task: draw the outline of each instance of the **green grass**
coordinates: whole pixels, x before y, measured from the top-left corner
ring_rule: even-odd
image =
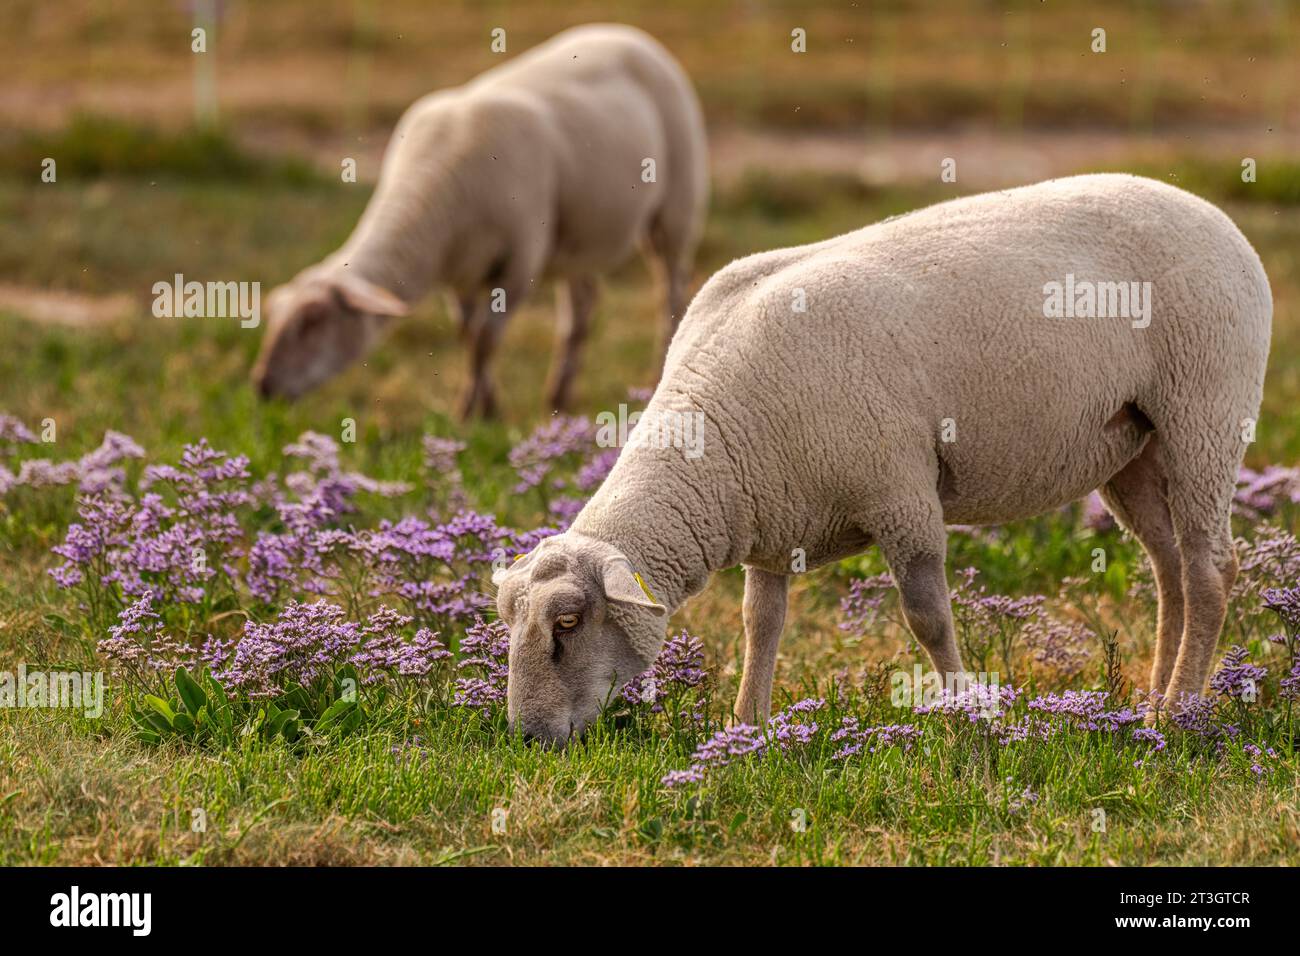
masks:
[[[384,714],[390,726],[300,752],[253,740],[217,751],[137,745],[120,717],[98,722],[26,712],[5,723],[0,749],[0,863],[124,862],[233,864],[456,863],[574,864],[711,863],[978,865],[1294,863],[1300,822],[1293,761],[1259,784],[1238,760],[1219,761],[1178,742],[1139,769],[1132,765],[1138,750],[1088,736],[996,748],[971,729],[930,724],[912,751],[887,750],[839,765],[824,747],[793,757],[775,755],[730,767],[703,790],[670,791],[656,783],[664,771],[686,765],[690,752],[671,736],[640,727],[615,733],[600,728],[563,754],[539,750],[464,717],[399,709]],[[853,695],[848,706],[892,720],[888,702]],[[400,758],[391,751],[413,733],[425,742]],[[1021,809],[1014,805],[1027,788],[1039,798]],[[195,810],[202,810],[206,829],[194,832]],[[492,823],[505,810],[504,832]]]
[[[646,863],[1295,863],[1300,827],[1294,754],[1261,783],[1233,756],[1218,761],[1178,740],[1159,759],[1134,768],[1137,751],[1084,735],[998,751],[958,727],[928,729],[923,746],[839,765],[823,750],[729,767],[702,791],[669,791],[657,781],[690,761],[690,741],[642,723],[617,731],[605,727],[564,754],[523,747],[500,730],[447,711],[388,704],[379,722],[354,738],[299,750],[255,741],[219,750],[143,746],[133,736],[116,683],[103,721],[41,711],[0,712],[0,863]],[[551,336],[551,302],[539,294],[512,322],[500,357],[504,422],[461,427],[448,417],[463,379],[464,356],[441,304],[428,302],[367,362],[297,405],[260,404],[244,380],[261,335],[230,320],[159,320],[148,316],[149,287],[179,271],[194,279],[260,279],[267,289],[339,243],[364,205],[367,189],[258,166],[227,145],[207,173],[183,143],[129,131],[119,135],[155,150],[152,169],[109,164],[118,138],[70,132],[89,147],[58,187],[0,178],[0,270],[11,282],[98,294],[127,290],[140,304],[136,314],[105,326],[69,330],[0,314],[0,407],[31,424],[55,418],[59,441],[29,453],[69,459],[95,446],[107,428],[128,432],[158,461],[173,461],[183,444],[204,434],[216,447],[250,455],[255,473],[283,468],[280,449],[307,428],[337,436],[345,417],[359,424],[346,463],[378,477],[421,482],[419,439],[425,432],[463,437],[465,475],[475,504],[522,528],[543,520],[537,500],[512,495],[506,450],[535,424]],[[1223,169],[1182,166],[1175,173],[1227,207],[1263,256],[1276,299],[1275,337],[1260,435],[1248,461],[1292,463],[1300,456],[1300,225],[1295,214],[1295,168],[1261,165],[1261,190],[1243,188]],[[941,186],[881,189],[841,176],[775,176],[760,170],[724,188],[715,201],[696,276],[750,251],[817,240],[950,195]],[[1119,632],[1127,679],[1141,684],[1151,651],[1154,610],[1123,598],[1127,581],[1143,571],[1138,547],[1115,533],[1095,539],[1064,512],[1007,527],[994,539],[954,536],[951,567],[978,566],[992,591],[1056,594],[1062,578],[1083,575],[1100,539],[1114,569],[1093,611]],[[52,489],[0,498],[0,666],[87,663],[84,640],[74,639],[76,610],[44,573],[75,507],[71,491]],[[779,667],[779,689],[790,698],[821,691],[840,668],[911,666],[916,651],[896,627],[858,639],[838,629],[838,600],[850,575],[880,570],[879,558],[869,555],[809,575],[796,585]],[[611,408],[655,375],[658,304],[644,267],[633,263],[607,280],[581,387],[583,411]],[[673,621],[702,637],[719,707],[731,699],[740,664],[740,574],[730,570]],[[882,722],[898,715],[869,690],[851,696],[848,707]],[[364,521],[420,508],[420,497],[369,504]],[[425,743],[425,757],[401,764],[390,750],[417,733]],[[1040,797],[1026,812],[1012,813],[1007,802],[1028,787]],[[1101,669],[1094,661],[1076,685],[1101,686]],[[505,834],[490,827],[495,808],[509,809]],[[1245,619],[1232,620],[1224,643],[1243,639]],[[206,833],[189,829],[195,807],[207,814]],[[789,826],[797,809],[812,823],[803,833]],[[1106,832],[1091,828],[1098,807],[1106,811]]]

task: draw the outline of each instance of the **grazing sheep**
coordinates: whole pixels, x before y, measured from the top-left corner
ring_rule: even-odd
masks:
[[[665,640],[666,614],[703,587],[712,571],[745,564],[745,664],[735,714],[748,722],[766,718],[791,569],[835,561],[878,544],[893,572],[908,625],[942,675],[962,673],[945,574],[946,524],[996,524],[1047,512],[1098,489],[1153,562],[1159,597],[1158,642],[1150,685],[1169,697],[1203,690],[1237,567],[1229,525],[1230,505],[1250,423],[1258,413],[1270,337],[1271,293],[1257,254],[1229,219],[1215,207],[1175,187],[1126,175],[1091,175],[947,202],[817,244],[750,256],[717,273],[697,295],[671,345],[663,378],[615,468],[571,526],[498,575],[498,610],[511,629],[508,713],[525,734],[557,743],[586,728],[611,690],[649,665]],[[688,458],[672,441],[680,414],[704,416],[703,455]],[[1061,285],[1076,292],[1072,312],[1086,311],[1085,287],[1109,302],[1110,317],[1058,317]],[[1114,316],[1119,284],[1133,282],[1129,316]]]
[[[377,339],[387,317],[401,315],[437,284],[450,289],[459,311],[461,333],[471,353],[471,383],[462,403],[462,416],[495,414],[498,401],[487,369],[508,318],[544,275],[560,279],[557,347],[548,392],[553,407],[566,408],[597,294],[597,276],[621,264],[642,239],[661,273],[666,292],[666,344],[685,309],[692,262],[707,197],[707,151],[701,110],[689,80],[667,51],[639,29],[615,25],[589,25],[572,29],[455,89],[429,94],[408,109],[395,130],[374,195],[352,235],[340,249],[269,296],[269,328],[252,377],[262,395],[298,396],[360,358]]]

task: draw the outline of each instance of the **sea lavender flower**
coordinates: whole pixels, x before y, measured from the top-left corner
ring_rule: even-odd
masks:
[[[1274,525],[1258,525],[1254,531],[1252,540],[1237,540],[1237,545],[1240,573],[1233,590],[1233,598],[1254,592],[1261,592],[1270,587],[1284,587],[1300,579],[1300,542],[1292,532]]]
[[[511,450],[508,457],[519,478],[514,490],[517,495],[541,486],[554,471],[558,463],[592,450],[595,446],[594,429],[590,420],[584,417],[556,416],[536,429]]]
[[[1154,728],[1140,727],[1132,730],[1132,739],[1138,741],[1146,742],[1151,744],[1154,751],[1158,752],[1165,749],[1167,743],[1163,734]]]
[[[697,747],[693,755],[691,766],[685,770],[671,772],[663,777],[661,782],[666,786],[673,787],[702,782],[707,774],[728,765],[738,758],[762,754],[773,748],[780,752],[788,752],[807,745],[815,736],[818,726],[815,722],[807,722],[806,717],[821,710],[825,705],[824,699],[809,699],[796,702],[773,716],[764,727],[741,723],[717,732]]]
[[[1233,739],[1240,734],[1239,728],[1220,719],[1215,699],[1191,693],[1182,693],[1170,709],[1169,716],[1172,723],[1183,731],[1210,741],[1218,742],[1224,738]]]
[[[1108,691],[1083,691],[1067,690],[1060,694],[1046,694],[1035,698],[1027,704],[1029,709],[1061,718],[1076,728],[1089,731],[1103,731],[1112,732],[1140,721],[1144,715],[1144,708],[1135,709],[1126,706],[1116,710],[1107,710],[1106,706],[1110,695]]]
[[[1011,707],[1021,694],[1018,690],[1010,685],[982,684],[973,680],[959,682],[957,687],[945,687],[940,690],[937,699],[928,704],[923,702],[913,707],[913,712],[919,715],[939,714],[946,715],[964,715],[970,723],[1002,717],[1007,708]]]
[[[344,662],[354,653],[364,633],[360,626],[346,620],[343,608],[322,601],[307,605],[292,600],[275,621],[265,623],[245,622],[242,635],[226,657],[215,661],[214,677],[227,689],[241,691],[252,699],[273,697],[295,685],[309,686],[327,674],[330,668]]]
[[[425,467],[435,473],[459,475],[457,457],[466,447],[465,442],[429,435],[425,435],[422,440]]]
[[[1092,491],[1083,501],[1081,512],[1081,523],[1088,530],[1099,533],[1113,530],[1116,526],[1115,519],[1108,509],[1097,491]]]
[[[125,470],[117,465],[126,458],[143,458],[143,449],[129,436],[110,430],[106,432],[100,446],[84,455],[80,459],[56,462],[46,459],[30,459],[20,463],[16,474],[5,468],[1,493],[15,487],[46,488],[78,484],[80,491],[86,495],[108,490],[120,495],[126,476]],[[36,441],[36,437],[16,420],[0,414],[0,441],[28,443]]]
[[[1252,761],[1251,772],[1257,777],[1261,777],[1275,768],[1265,766],[1265,761],[1277,759],[1277,754],[1273,748],[1262,748],[1252,743],[1242,743],[1241,748],[1243,753]]]
[[[1269,465],[1260,473],[1242,465],[1239,473],[1237,490],[1234,497],[1234,508],[1237,513],[1253,521],[1258,521],[1262,518],[1275,512],[1281,501],[1286,500],[1292,503],[1300,503],[1300,468]]]
[[[384,497],[396,497],[409,492],[412,486],[407,483],[378,481],[357,472],[345,472],[340,465],[340,448],[337,442],[328,436],[310,431],[304,433],[294,442],[284,447],[283,452],[286,456],[300,459],[306,464],[306,470],[287,475],[284,484],[302,500],[315,496],[334,514],[342,514],[355,510],[351,500],[360,492],[372,493]]]
[[[1008,811],[1014,815],[1019,815],[1025,812],[1038,802],[1040,798],[1038,794],[1032,791],[1029,787],[1025,787],[1019,794],[1011,796],[1008,802]]]
[[[128,681],[141,689],[155,690],[160,682],[156,676],[161,672],[171,672],[183,664],[193,663],[197,656],[193,648],[168,636],[160,615],[153,610],[152,595],[147,591],[140,599],[124,608],[119,614],[117,623],[109,628],[110,637],[97,642],[97,651],[126,676]]]
[[[863,751],[874,753],[897,745],[905,752],[911,750],[916,740],[920,738],[923,730],[915,725],[894,723],[860,728],[858,717],[846,716],[841,719],[841,726],[830,735],[830,742],[840,744],[840,748],[831,756],[833,760],[842,761]]]
[[[13,444],[32,444],[37,443],[38,439],[25,425],[22,421],[11,415],[4,413],[0,413],[0,442],[5,442]]]
[[[362,632],[363,643],[360,648],[350,659],[362,676],[362,683],[375,684],[394,678],[415,678],[427,676],[438,662],[451,656],[435,634],[427,629],[421,628],[409,642],[400,633],[413,620],[386,607],[382,607],[370,617]]]
[[[1289,636],[1300,639],[1300,586],[1290,588],[1273,588],[1265,589],[1262,594],[1264,606],[1278,615]]]
[[[894,580],[890,574],[885,573],[866,578],[856,579],[850,582],[849,593],[840,601],[840,610],[844,619],[839,625],[839,629],[861,635],[866,635],[878,623],[880,609],[894,588]]]
[[[1246,662],[1248,652],[1245,647],[1234,646],[1225,654],[1218,671],[1210,678],[1210,688],[1223,696],[1246,702],[1254,702],[1258,694],[1259,688],[1267,673],[1266,668]]]
[[[1095,641],[1096,635],[1090,627],[1080,622],[1062,622],[1046,616],[1028,621],[1024,629],[1025,643],[1035,661],[1048,667],[1065,677],[1071,677],[1079,673],[1086,664],[1090,656],[1089,646]]]
[[[1280,681],[1279,688],[1279,696],[1283,699],[1290,701],[1300,700],[1300,658],[1298,658],[1292,666],[1287,676]]]
[[[703,667],[703,646],[701,641],[684,630],[667,641],[651,668],[629,681],[622,689],[621,697],[630,704],[648,704],[652,713],[662,713],[664,700],[689,688],[697,687],[706,680],[707,674]]]
[[[474,709],[486,715],[497,705],[505,700],[508,676],[509,627],[500,619],[487,624],[480,618],[476,618],[475,623],[468,628],[459,645],[461,659],[456,665],[457,671],[478,672],[474,676],[457,678],[452,701],[454,705]]]

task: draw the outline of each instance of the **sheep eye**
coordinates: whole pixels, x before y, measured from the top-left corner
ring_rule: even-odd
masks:
[[[578,624],[580,619],[578,614],[561,614],[555,620],[555,627],[557,631],[572,631]]]

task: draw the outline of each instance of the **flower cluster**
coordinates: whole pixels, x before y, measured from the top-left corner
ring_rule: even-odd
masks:
[[[452,704],[476,710],[485,715],[491,712],[492,708],[505,700],[508,675],[509,629],[500,619],[487,624],[479,617],[467,630],[460,643],[461,660],[457,665],[457,672],[466,672],[471,676],[457,677]]]
[[[848,594],[840,600],[840,608],[844,619],[839,625],[839,629],[861,635],[866,635],[879,621],[880,611],[894,586],[894,581],[890,574],[885,573],[866,578],[851,580]]]
[[[1234,646],[1225,655],[1218,669],[1210,679],[1210,688],[1222,696],[1246,702],[1254,702],[1258,696],[1262,682],[1267,674],[1267,669],[1261,666],[1252,664],[1246,661],[1248,652],[1244,647]]]
[[[1110,695],[1108,691],[1080,691],[1068,690],[1060,694],[1041,695],[1029,701],[1027,706],[1030,710],[1061,719],[1080,730],[1114,732],[1142,720],[1145,712],[1141,707],[1135,708],[1125,706],[1115,710],[1106,709]]]
[[[128,436],[111,430],[106,432],[100,446],[77,459],[57,462],[42,458],[24,460],[19,464],[17,473],[0,464],[0,496],[18,487],[37,489],[75,484],[83,494],[106,493],[120,494],[127,473],[121,463],[126,460],[143,458],[145,451]],[[21,422],[9,415],[0,415],[0,442],[15,444],[35,443],[37,439]]]
[[[652,713],[662,713],[664,701],[687,689],[701,685],[707,677],[704,667],[703,642],[684,631],[669,639],[652,667],[624,685],[620,695],[628,704],[648,704]]]
[[[841,745],[831,759],[842,760],[860,753],[865,749],[869,754],[898,745],[905,752],[911,749],[914,743],[922,734],[922,729],[912,724],[885,724],[862,728],[857,717],[847,716],[841,719],[841,725],[830,737],[831,742]]]
[[[728,765],[738,758],[761,755],[772,750],[786,752],[805,746],[812,740],[818,729],[817,723],[807,718],[825,707],[825,700],[808,698],[790,705],[769,719],[764,727],[742,723],[716,733],[696,748],[688,769],[671,771],[661,779],[665,786],[674,787],[703,782],[707,774]]]

